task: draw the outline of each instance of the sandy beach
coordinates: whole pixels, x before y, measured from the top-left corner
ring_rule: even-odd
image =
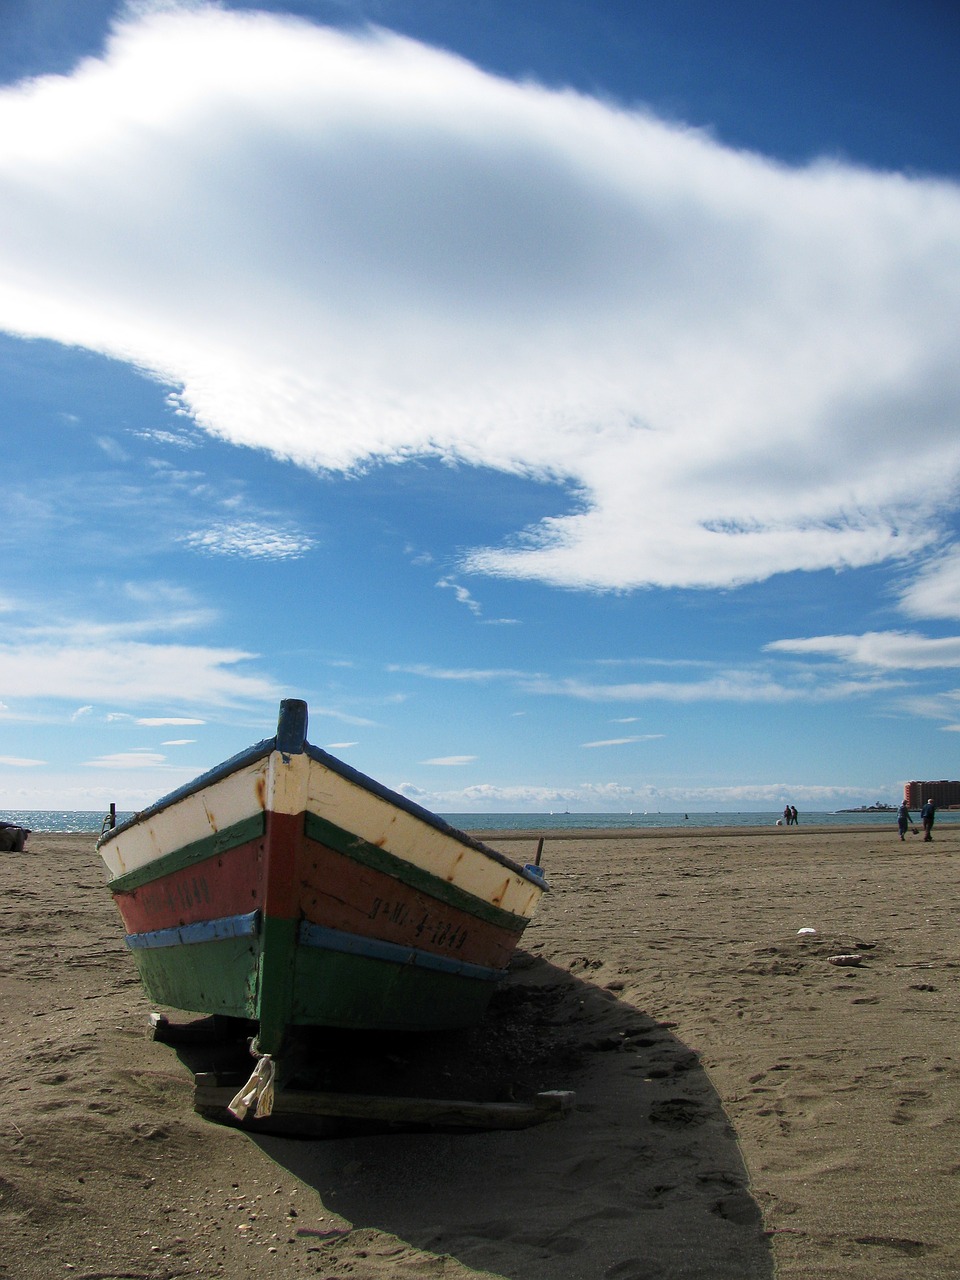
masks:
[[[427,1096],[523,1099],[542,1089],[574,1090],[575,1107],[561,1119],[519,1131],[350,1133],[310,1138],[249,1134],[193,1111],[193,1058],[144,1034],[149,1014],[91,836],[34,834],[23,853],[4,853],[0,925],[0,1276],[5,1280],[171,1280],[175,1277],[365,1280],[490,1275],[515,1280],[667,1280],[672,1277],[893,1280],[960,1276],[960,915],[957,911],[960,829],[943,824],[930,845],[913,835],[901,844],[892,823],[872,828],[548,833],[542,855],[550,891],[483,1026],[453,1037],[371,1039],[361,1048],[330,1038],[326,1071],[341,1088]],[[522,862],[534,856],[537,832],[505,836],[483,835]]]

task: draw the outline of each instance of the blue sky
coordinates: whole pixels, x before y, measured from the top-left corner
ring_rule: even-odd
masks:
[[[0,421],[5,449],[0,606],[0,807],[138,808],[272,730],[281,696],[308,700],[311,740],[438,812],[815,809],[898,798],[905,779],[957,777],[960,670],[960,175],[958,138],[960,19],[953,3],[587,3],[583,0],[182,5],[12,1],[0,7]]]

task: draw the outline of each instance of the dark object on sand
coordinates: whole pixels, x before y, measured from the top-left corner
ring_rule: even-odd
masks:
[[[9,852],[19,852],[23,851],[26,840],[30,833],[30,829],[24,828],[15,824],[0,821],[0,851]]]

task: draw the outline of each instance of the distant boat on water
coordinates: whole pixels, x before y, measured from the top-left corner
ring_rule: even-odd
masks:
[[[897,813],[898,806],[881,802],[877,802],[869,806],[862,805],[854,808],[837,809],[836,813]]]

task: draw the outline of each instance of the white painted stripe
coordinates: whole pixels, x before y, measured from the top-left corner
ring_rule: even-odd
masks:
[[[330,770],[320,761],[311,760],[308,799],[309,809],[344,829],[480,899],[524,918],[531,918],[542,891],[541,887],[468,845]]]
[[[261,811],[266,794],[269,757],[263,758],[195,793],[190,794],[138,823],[134,823],[101,846],[100,851],[112,877],[143,867],[167,853],[209,836]]]

